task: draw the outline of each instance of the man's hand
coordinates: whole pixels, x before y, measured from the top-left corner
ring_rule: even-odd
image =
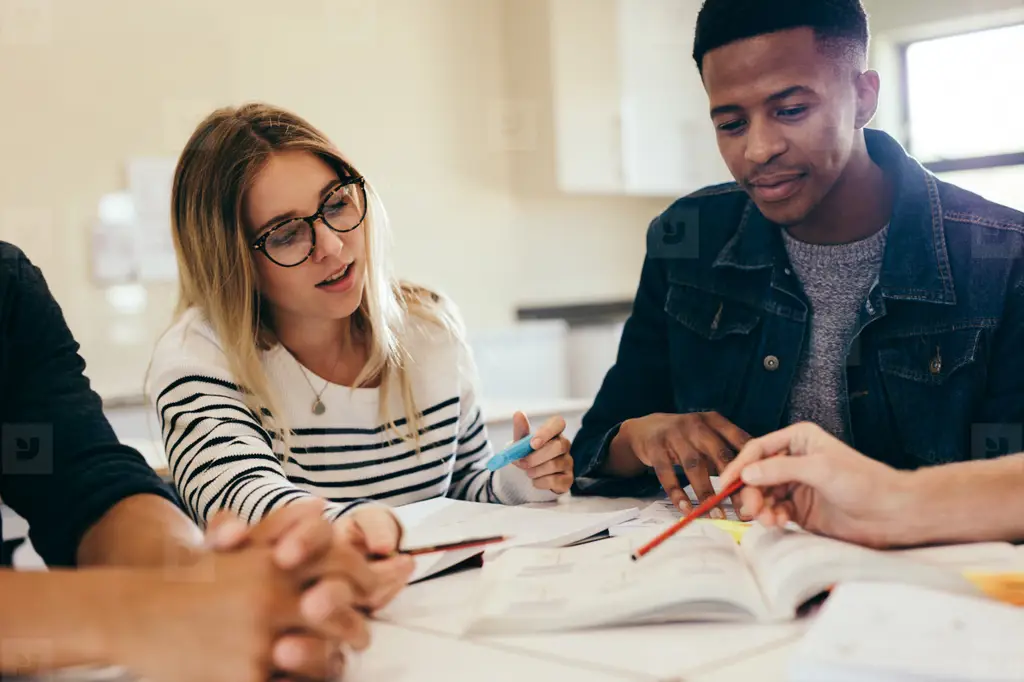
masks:
[[[123,608],[111,609],[113,658],[140,677],[155,682],[218,682],[229,679],[241,682],[263,682],[283,672],[293,679],[314,680],[334,679],[345,665],[337,639],[360,651],[370,642],[365,621],[354,607],[351,591],[346,599],[332,594],[335,613],[312,629],[306,610],[309,584],[334,571],[335,565],[326,558],[294,570],[279,569],[270,547],[249,547],[229,553],[209,552],[190,566],[136,571],[122,588]],[[364,590],[370,586],[356,583],[350,590]],[[297,630],[310,635],[290,635]]]
[[[722,474],[721,483],[726,486],[741,477],[747,485],[739,494],[745,512],[767,526],[781,526],[792,520],[807,530],[868,546],[879,547],[901,544],[894,536],[900,524],[900,516],[913,507],[908,501],[910,476],[860,454],[814,424],[801,423],[748,442],[737,457]]]
[[[357,648],[365,646],[359,633],[366,630],[361,611],[383,588],[382,582],[367,560],[365,552],[323,517],[324,501],[311,498],[294,502],[273,512],[252,528],[227,512],[220,512],[210,523],[207,530],[207,543],[214,551],[229,552],[255,547],[268,548],[278,569],[308,576],[299,605],[303,629],[280,636],[272,649],[272,662],[277,670],[303,678],[318,679],[307,673],[323,668],[327,662],[340,655],[339,644],[347,643]],[[330,657],[324,657],[324,651],[333,652]]]
[[[612,454],[622,460],[621,451],[627,450],[642,464],[654,470],[662,486],[675,506],[685,513],[692,510],[692,506],[681,485],[673,467],[681,466],[699,501],[703,502],[716,494],[709,476],[722,472],[750,438],[748,434],[716,412],[684,414],[655,414],[625,421],[611,444]],[[712,511],[712,517],[725,519],[724,513],[720,508]],[[739,510],[739,497],[733,497],[734,506]]]

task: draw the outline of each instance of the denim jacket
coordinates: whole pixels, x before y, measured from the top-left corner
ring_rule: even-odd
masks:
[[[852,446],[874,458],[904,469],[1003,454],[1024,449],[1024,215],[935,178],[884,132],[866,130],[868,153],[899,184],[882,265],[861,310],[847,357],[843,413]],[[778,226],[769,222],[736,183],[706,188],[679,200],[653,221],[647,234],[647,253],[631,315],[626,323],[617,356],[572,446],[581,491],[645,493],[658,489],[653,475],[625,487],[597,479],[597,472],[622,421],[650,414],[717,411],[756,438],[786,425],[789,395],[810,333],[809,304],[790,265]]]

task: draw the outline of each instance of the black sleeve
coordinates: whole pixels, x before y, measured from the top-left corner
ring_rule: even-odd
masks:
[[[597,473],[607,456],[609,446],[623,421],[655,413],[675,411],[669,359],[668,334],[664,310],[667,286],[663,262],[649,253],[643,267],[640,282],[631,314],[624,326],[616,361],[607,374],[591,408],[584,416],[581,427],[572,445],[578,493],[637,496],[654,494],[662,488],[653,474],[630,480],[604,478]],[[656,230],[659,217],[650,229]]]
[[[18,250],[0,243],[0,419],[2,442],[0,462],[0,498],[30,523],[29,538],[47,565],[74,566],[78,545],[85,532],[116,503],[134,494],[153,493],[176,503],[173,493],[156,475],[138,452],[119,443],[102,411],[101,402],[83,373],[86,366],[57,302],[53,298],[40,271]]]

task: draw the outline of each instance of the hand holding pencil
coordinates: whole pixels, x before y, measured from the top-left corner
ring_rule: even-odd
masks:
[[[407,583],[415,567],[414,560],[397,552],[404,531],[396,516],[384,505],[368,504],[358,507],[335,522],[334,531],[338,542],[352,545],[370,559],[370,566],[377,578],[379,587],[369,596],[367,605],[372,611],[381,608],[391,601]]]
[[[742,514],[752,517],[765,526],[783,526],[791,520],[807,530],[868,546],[879,547],[901,543],[896,531],[907,508],[909,495],[907,474],[864,456],[812,423],[800,423],[749,441],[736,458],[721,474],[721,484],[727,487],[737,482],[745,484],[740,496]]]
[[[800,423],[747,442],[736,457],[721,474],[722,492],[709,500],[635,553],[634,559],[640,558],[729,496],[738,492],[741,506],[740,514],[769,527],[780,527],[792,521],[807,530],[871,547],[881,547],[902,544],[899,534],[901,514],[907,509],[910,492],[908,475],[862,455],[813,424]]]

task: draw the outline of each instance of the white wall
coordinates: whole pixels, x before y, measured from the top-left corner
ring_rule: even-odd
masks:
[[[2,3],[0,8],[22,7],[19,14],[0,16],[0,126],[0,237],[20,244],[45,272],[83,348],[91,376],[102,394],[138,392],[154,338],[167,323],[176,293],[172,285],[149,285],[149,308],[140,318],[118,317],[89,277],[89,231],[100,195],[124,187],[123,162],[132,155],[176,155],[197,121],[214,106],[261,98],[293,109],[324,129],[356,161],[382,192],[394,226],[396,264],[401,275],[443,289],[458,301],[471,328],[508,324],[518,303],[631,296],[642,253],[643,231],[659,204],[637,199],[581,199],[559,196],[553,189],[548,94],[535,92],[537,137],[527,151],[536,186],[521,192],[509,173],[519,170],[516,136],[503,133],[503,112],[517,100],[508,96],[504,24],[516,21],[521,4],[531,14],[540,7],[534,0],[301,0],[216,0],[52,0],[38,4]],[[519,74],[543,88],[543,46]]]

